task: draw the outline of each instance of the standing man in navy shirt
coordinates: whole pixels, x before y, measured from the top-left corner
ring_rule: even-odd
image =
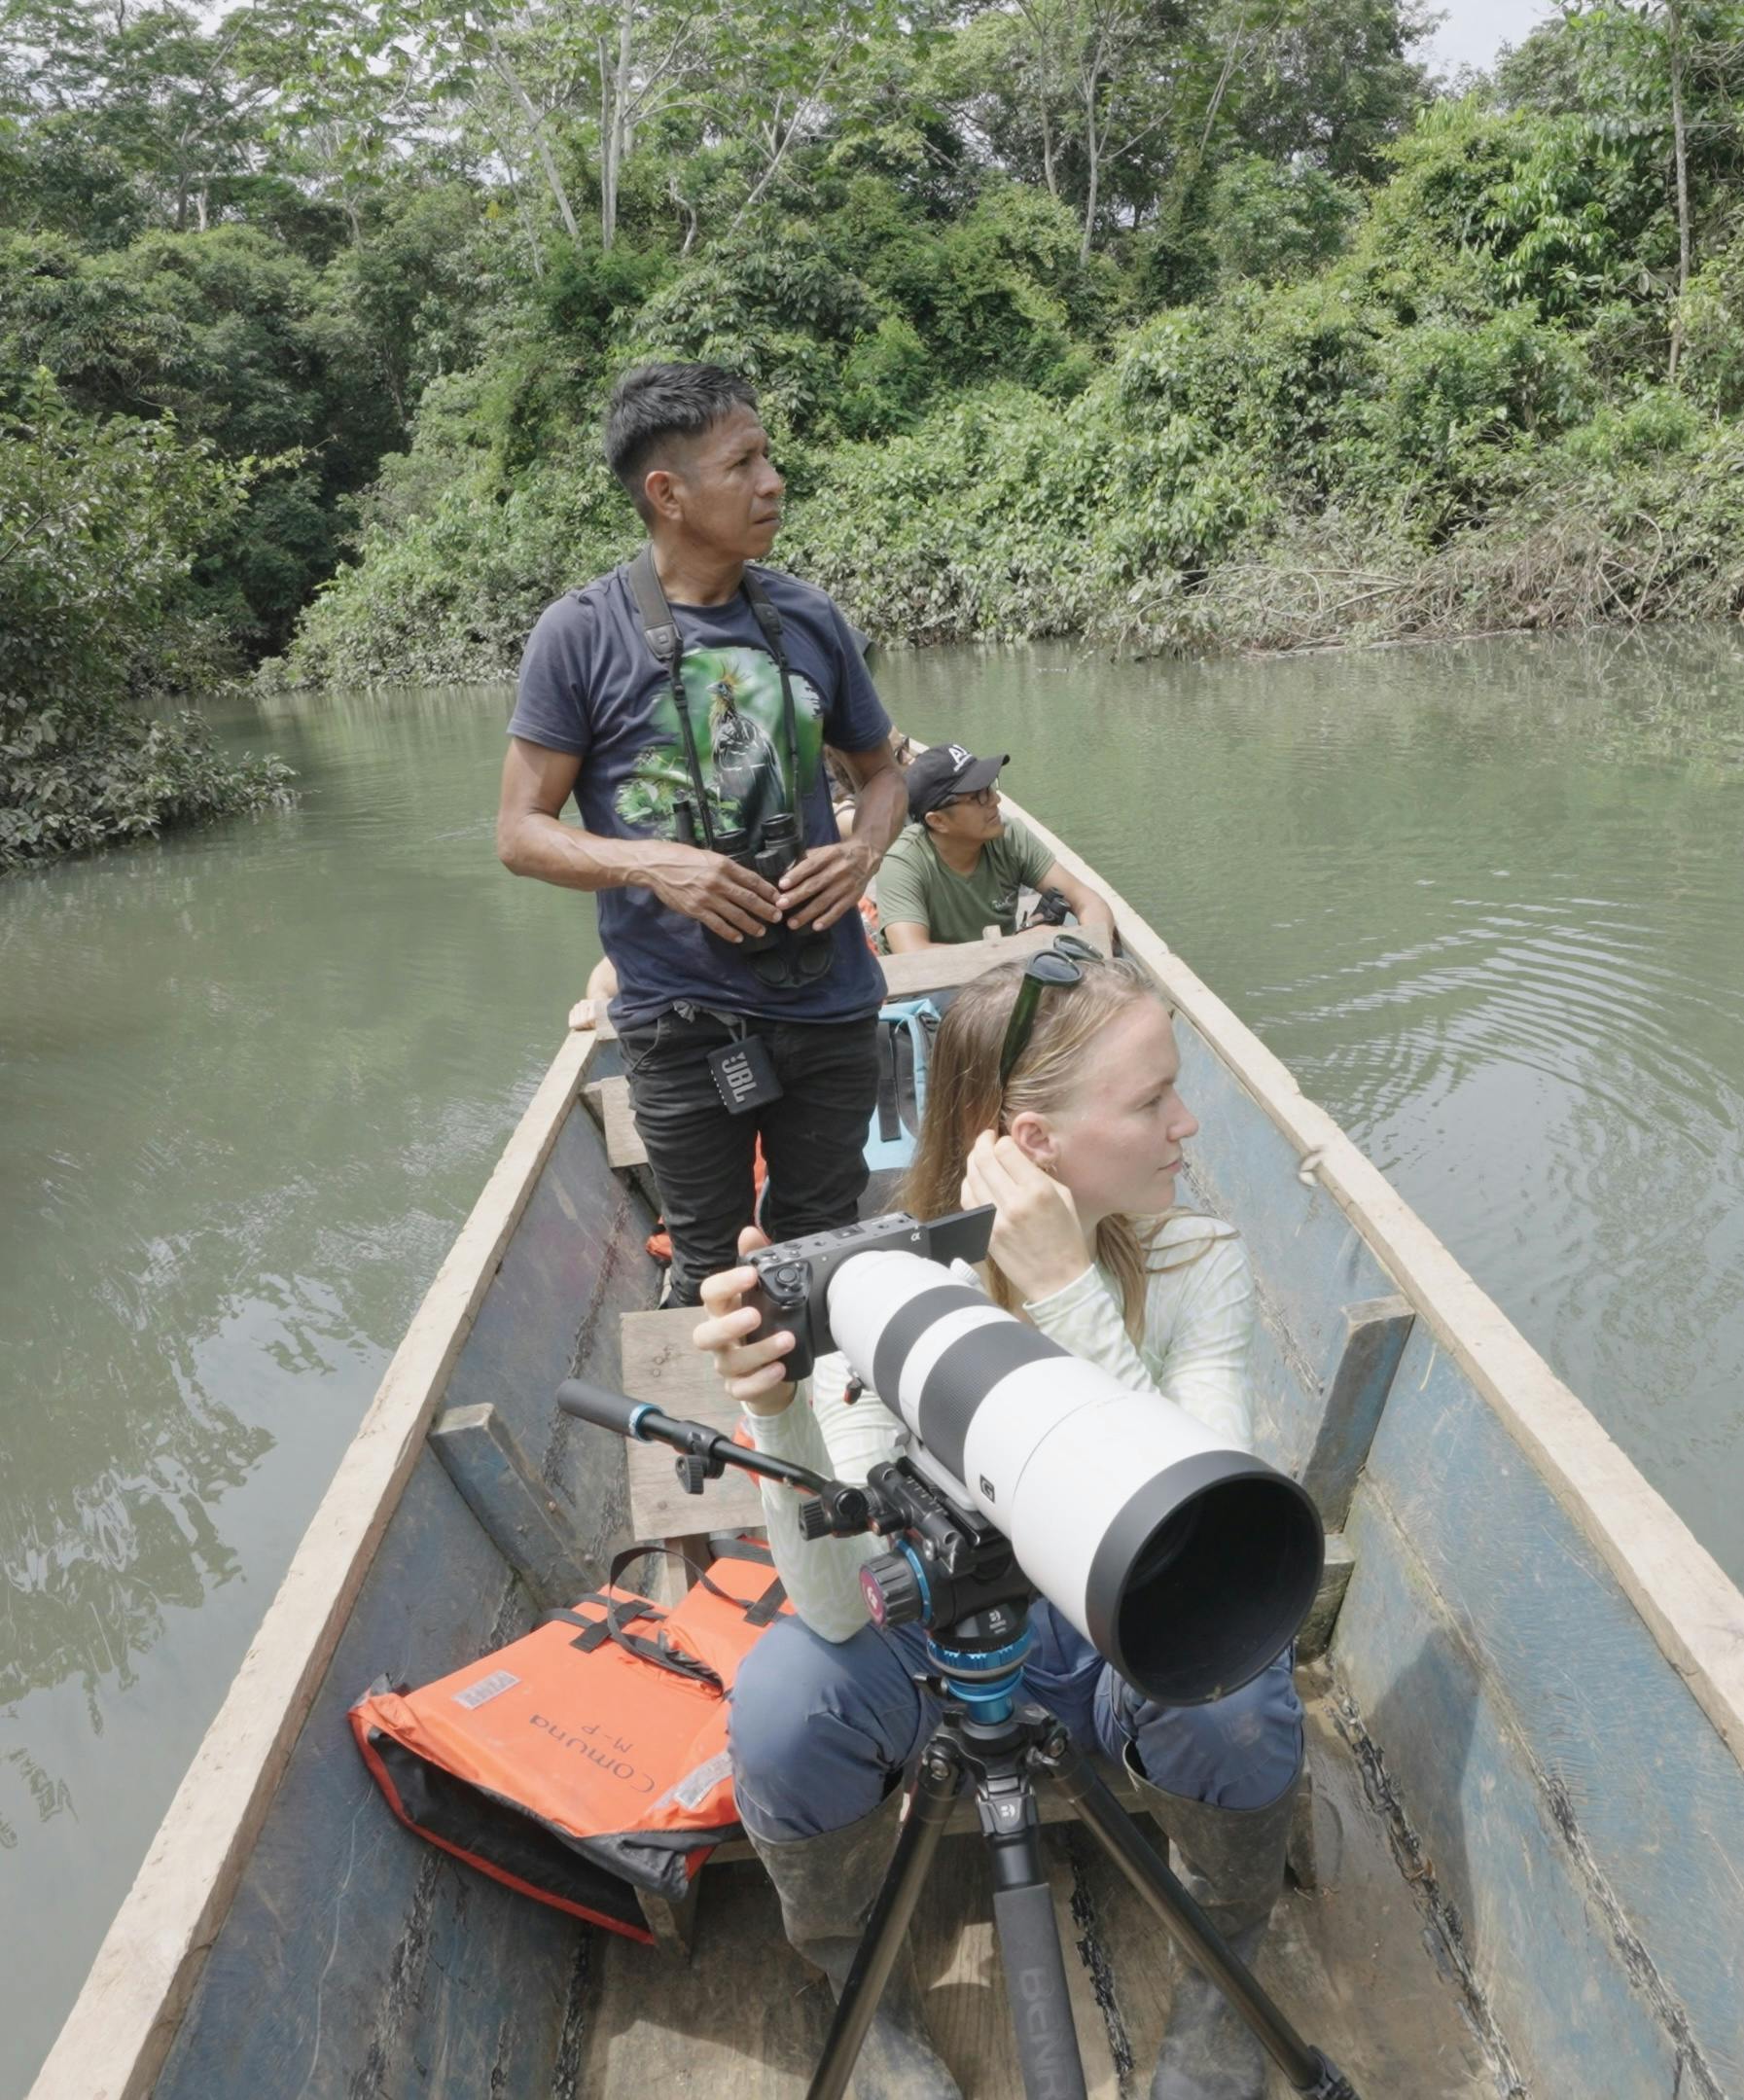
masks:
[[[776,538],[783,488],[748,382],[711,365],[662,364],[633,370],[616,387],[606,418],[605,453],[650,532],[639,558],[547,607],[525,648],[498,814],[498,855],[513,872],[598,894],[601,939],[621,986],[611,1006],[634,1110],[673,1242],[671,1302],[699,1303],[702,1277],[737,1263],[737,1231],[751,1219],[754,1149],[760,1134],[768,1174],[767,1228],[777,1239],[851,1222],[868,1180],[862,1151],[876,1098],[875,1016],[884,984],[855,908],[906,815],[905,788],[888,744],[890,726],[847,623],[824,591],[753,564]],[[844,759],[859,787],[852,837],[839,838],[823,767],[826,744]],[[573,795],[581,826],[559,821]]]

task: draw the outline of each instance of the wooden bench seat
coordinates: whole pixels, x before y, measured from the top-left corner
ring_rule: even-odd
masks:
[[[730,1438],[740,1413],[716,1375],[712,1362],[693,1346],[692,1335],[701,1315],[694,1306],[625,1314],[622,1323],[623,1390],[632,1399],[652,1403],[670,1415],[704,1421]],[[677,1478],[675,1455],[666,1445],[629,1441],[626,1446],[630,1525],[634,1538],[677,1544],[706,1540],[706,1534],[762,1527],[761,1491],[750,1476],[734,1468],[706,1484],[700,1496],[687,1494]]]

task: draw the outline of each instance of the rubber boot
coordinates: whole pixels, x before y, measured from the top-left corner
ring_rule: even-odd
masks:
[[[1279,1798],[1254,1811],[1221,1808],[1165,1792],[1144,1777],[1130,1744],[1124,1762],[1146,1801],[1189,1865],[1181,1881],[1243,1966],[1252,1967],[1282,1884],[1296,1797],[1302,1776],[1300,1763]],[[1258,2038],[1217,1986],[1184,1956],[1151,2089],[1151,2100],[1264,2100],[1268,2057]]]
[[[747,1832],[778,1893],[787,1936],[797,1951],[824,1972],[837,2000],[844,1987],[864,1924],[876,1897],[899,1835],[904,1796],[900,1789],[855,1824],[806,1839],[771,1842]],[[852,2089],[857,2100],[961,2100],[961,2091],[936,2051],[926,2024],[910,1948],[906,1942],[884,1988],[857,2060]]]

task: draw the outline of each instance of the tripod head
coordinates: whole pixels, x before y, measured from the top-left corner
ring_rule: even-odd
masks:
[[[557,1390],[562,1411],[636,1441],[667,1443],[677,1454],[674,1471],[687,1493],[699,1494],[730,1466],[805,1491],[800,1527],[805,1540],[878,1534],[891,1540],[893,1548],[866,1564],[860,1579],[872,1622],[879,1627],[921,1621],[929,1629],[929,1651],[949,1692],[980,1720],[1002,1721],[1010,1715],[1029,1643],[1028,1607],[1038,1592],[1018,1565],[1009,1539],[977,1511],[953,1499],[907,1453],[873,1467],[864,1489],[736,1443],[716,1430],[581,1380],[569,1380]]]
[[[991,1864],[995,1916],[1012,2005],[1022,2008],[1016,2038],[1027,2095],[1085,2093],[1048,1878],[1041,1864],[1032,1773],[1046,1774],[1066,1795],[1116,1864],[1226,1993],[1306,2100],[1357,2100],[1351,2086],[1320,2051],[1307,2047],[1214,1932],[1204,1915],[1072,1744],[1062,1724],[1022,1691],[1022,1664],[1032,1643],[1028,1611],[1039,1590],[1018,1565],[1013,1544],[962,1491],[948,1492],[922,1445],[873,1467],[864,1489],[741,1445],[708,1427],[576,1379],[557,1391],[562,1411],[623,1436],[670,1445],[681,1485],[697,1495],[729,1466],[809,1492],[800,1523],[806,1540],[877,1533],[892,1543],[861,1570],[861,1585],[874,1625],[925,1624],[929,1656],[945,1690],[945,1710],[920,1757],[909,1816],[844,1987],[807,2100],[840,2100],[960,1786],[970,1780]]]
[[[878,1527],[896,1535],[894,1548],[863,1566],[859,1582],[872,1623],[879,1628],[917,1621],[928,1629],[928,1652],[950,1697],[961,1702],[976,1721],[998,1726],[1011,1718],[1030,1642],[1029,1606],[1038,1592],[1017,1564],[1009,1540],[977,1512],[954,1502],[907,1454],[872,1468],[868,1487],[898,1523]]]

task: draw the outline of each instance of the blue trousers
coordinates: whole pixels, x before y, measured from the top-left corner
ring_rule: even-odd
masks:
[[[871,1812],[920,1752],[939,1716],[939,1700],[923,1683],[925,1635],[916,1625],[880,1632],[869,1625],[844,1643],[827,1642],[795,1618],[782,1618],[760,1640],[738,1671],[730,1702],[730,1736],[739,1815],[753,1834],[780,1843],[846,1827]],[[1033,1645],[1023,1672],[1029,1692],[1065,1724],[1078,1749],[1118,1760],[1131,1743],[1149,1781],[1171,1793],[1233,1810],[1267,1806],[1291,1783],[1302,1752],[1302,1711],[1294,1688],[1288,1650],[1249,1685],[1218,1701],[1192,1707],[1163,1707],[1140,1694],[1044,1599],[1030,1609]]]

